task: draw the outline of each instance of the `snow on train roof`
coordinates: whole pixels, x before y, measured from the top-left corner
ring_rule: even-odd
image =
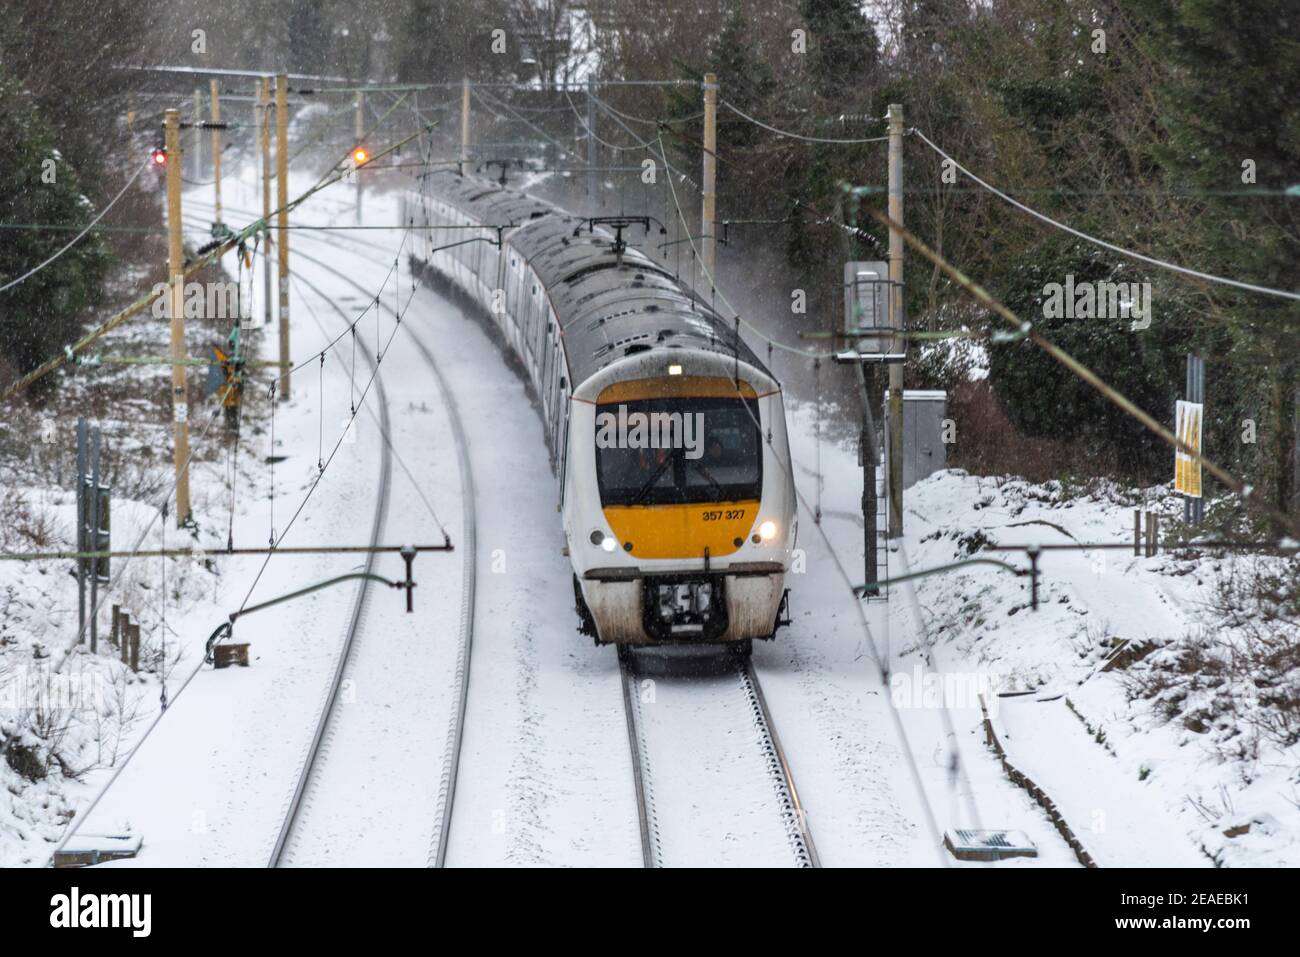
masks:
[[[513,224],[519,227],[509,235],[509,246],[523,255],[544,282],[563,331],[573,388],[610,363],[650,347],[687,348],[734,356],[766,372],[764,365],[737,334],[736,328],[675,278],[671,272],[631,244],[619,255],[613,250],[614,236],[602,228],[592,229],[585,221],[546,201],[477,177],[461,176],[451,171],[440,171],[425,178],[429,189],[481,222],[497,225]],[[639,227],[632,227],[623,238],[635,244]]]

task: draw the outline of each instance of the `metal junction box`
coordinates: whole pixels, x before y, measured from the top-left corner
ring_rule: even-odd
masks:
[[[946,417],[946,392],[939,390],[903,390],[903,488],[908,488],[935,472],[946,468],[946,446],[943,441],[944,421]],[[888,417],[889,395],[887,390],[883,407]],[[888,459],[888,442],[882,442],[886,457]],[[888,435],[888,422],[884,426],[884,434]],[[887,466],[884,474],[890,474]]]

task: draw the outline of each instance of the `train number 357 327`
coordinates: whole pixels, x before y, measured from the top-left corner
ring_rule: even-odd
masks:
[[[720,510],[710,510],[702,512],[702,517],[703,521],[734,520],[744,519],[745,514],[745,509]]]

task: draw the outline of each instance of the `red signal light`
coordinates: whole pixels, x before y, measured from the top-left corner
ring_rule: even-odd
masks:
[[[151,151],[150,159],[153,165],[160,167],[165,166],[167,159],[167,154],[164,148],[156,148]]]

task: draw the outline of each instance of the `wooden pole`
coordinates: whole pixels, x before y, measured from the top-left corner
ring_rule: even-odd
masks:
[[[214,127],[211,131],[212,167],[214,182],[214,198],[215,206],[214,223],[222,223],[221,192],[221,130]],[[215,78],[210,81],[211,119],[214,124],[220,123],[219,81]]]
[[[121,608],[120,604],[114,603],[111,607],[111,619],[110,642],[113,646],[120,646],[121,637],[120,624]]]
[[[191,164],[191,177],[196,181],[202,180],[202,131],[200,125],[202,113],[202,99],[200,89],[196,88],[193,95],[192,132],[192,144],[193,158]]]
[[[263,233],[263,278],[264,326],[269,327],[272,322],[272,271],[270,254],[272,246],[270,220],[272,210],[271,201],[270,104],[270,78],[264,76],[259,81],[258,123],[260,140],[262,175],[261,179],[264,228]]]
[[[186,366],[179,362],[187,357],[184,318],[184,260],[182,238],[182,213],[181,166],[183,159],[180,143],[180,111],[170,108],[165,114],[165,132],[168,226],[168,274],[171,287],[170,318],[170,355],[173,361],[171,373],[174,443],[174,460],[176,507],[176,520],[178,527],[187,524],[191,515],[188,474],[189,442]]]
[[[898,539],[903,533],[903,503],[904,369],[902,363],[889,363],[889,472],[888,476],[889,536]],[[903,112],[900,104],[891,104],[888,109],[888,210],[890,219],[903,226]],[[904,329],[903,298],[903,237],[899,231],[891,227],[889,239],[889,303],[890,325],[900,332]],[[902,351],[904,339],[897,338],[890,345],[890,352]]]
[[[288,203],[288,127],[287,104],[287,74],[281,73],[276,76],[277,178],[277,202],[279,211],[277,227],[279,316],[279,350],[284,372],[279,384],[280,396],[286,400],[290,394],[290,382],[289,369],[290,360],[289,290]]]
[[[133,672],[139,672],[140,646],[140,623],[132,621],[130,625],[130,667]]]
[[[460,154],[461,170],[462,176],[469,162],[470,138],[470,80],[464,77],[462,87],[461,120],[461,145]]]
[[[705,73],[703,83],[703,108],[702,215],[700,230],[703,245],[702,254],[703,266],[712,288],[716,257],[716,146],[717,142],[716,125],[718,83],[714,73]]]

